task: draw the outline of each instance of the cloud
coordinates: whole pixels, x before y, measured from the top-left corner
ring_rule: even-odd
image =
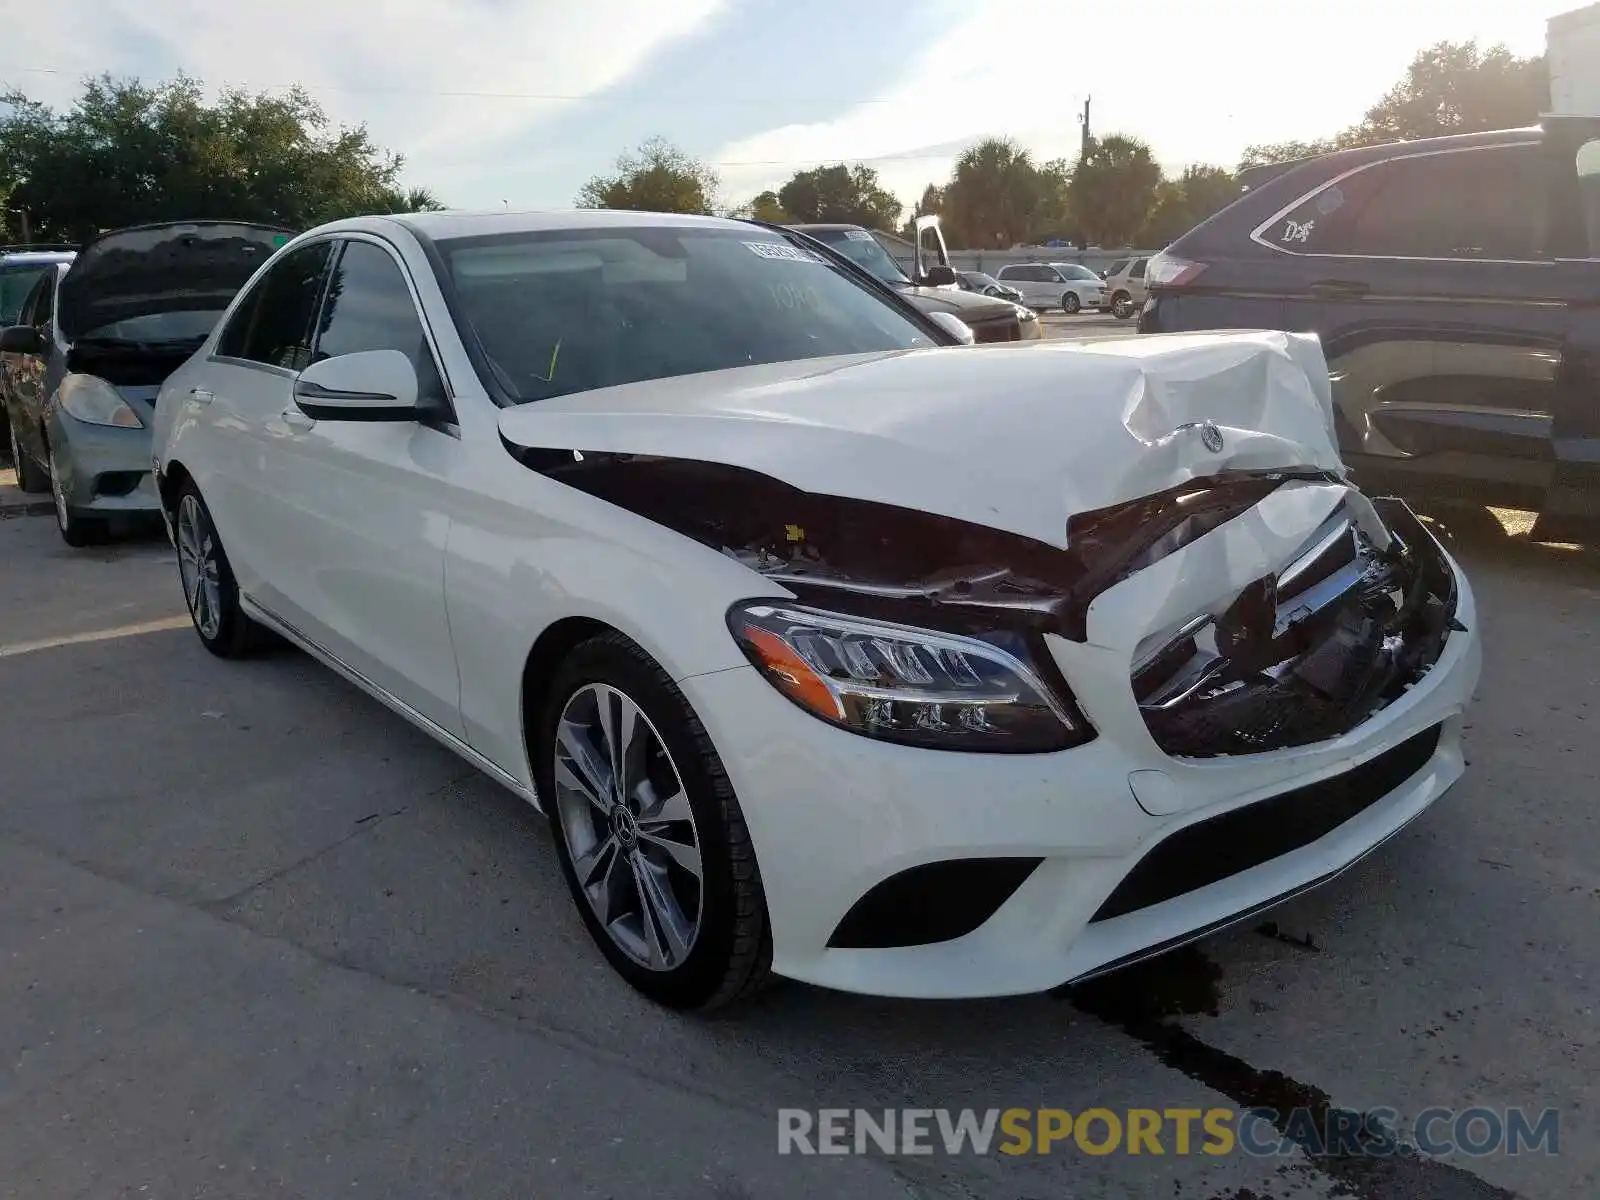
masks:
[[[1417,50],[1443,39],[1507,40],[1518,54],[1541,51],[1544,20],[1498,0],[1357,0],[1318,9],[1287,8],[1276,0],[1232,0],[1225,12],[1187,0],[1146,0],[1132,26],[1125,6],[1051,6],[1049,21],[1025,14],[1014,4],[972,0],[968,17],[937,37],[892,87],[830,120],[785,125],[727,144],[713,155],[729,195],[741,197],[783,183],[795,170],[837,161],[866,161],[907,204],[916,200],[926,182],[947,180],[959,149],[985,136],[1007,136],[1029,148],[1039,162],[1078,154],[1082,103],[1090,96],[1095,133],[1128,132],[1145,139],[1171,172],[1195,162],[1235,163],[1246,144],[1327,135],[1354,122],[1396,81]]]
[[[556,115],[577,99],[594,95],[622,80],[657,52],[700,27],[726,5],[726,0],[600,0],[577,4],[554,0],[388,0],[381,6],[337,0],[276,0],[272,5],[218,4],[213,0],[59,0],[33,9],[27,21],[11,22],[6,34],[0,78],[49,103],[68,103],[84,75],[102,73],[166,78],[179,69],[199,77],[211,88],[232,84],[257,90],[302,82],[336,122],[367,124],[380,144],[407,155],[408,175],[450,197],[449,175],[431,175],[428,164],[473,163],[495,145]],[[48,66],[55,74],[13,69]]]

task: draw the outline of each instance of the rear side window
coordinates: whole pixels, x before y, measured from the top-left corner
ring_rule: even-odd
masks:
[[[1022,280],[1026,278],[1021,267],[1005,266],[999,270],[997,278],[1001,280]]]
[[[1526,145],[1420,155],[1389,160],[1358,172],[1314,194],[1259,233],[1268,242],[1289,252],[1448,259],[1535,260],[1544,257],[1544,235],[1548,201],[1538,146]]]
[[[312,323],[315,316],[332,244],[323,241],[298,249],[277,262],[242,301],[219,338],[216,354],[298,371],[311,362]]]
[[[426,400],[443,399],[443,388],[412,296],[399,265],[389,253],[377,245],[362,241],[346,242],[330,275],[312,360],[386,348],[406,354],[418,372],[420,397]]]
[[[40,277],[24,302],[15,323],[40,328],[49,326],[52,319],[57,272],[52,267]]]

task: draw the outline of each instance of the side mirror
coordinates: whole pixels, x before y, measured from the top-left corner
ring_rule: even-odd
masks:
[[[925,280],[927,285],[937,287],[954,285],[959,282],[953,267],[941,264],[930,266],[926,269]]]
[[[311,364],[300,373],[293,388],[296,405],[312,419],[335,421],[414,421],[422,415],[418,402],[419,384],[417,373],[410,359],[399,351],[388,349],[352,353],[328,358]]]
[[[931,320],[953,336],[963,345],[975,345],[975,335],[973,331],[967,324],[951,313],[940,311],[935,311],[927,314]]]
[[[46,350],[44,338],[38,329],[25,325],[16,325],[0,330],[0,352],[5,352],[36,356],[43,355]]]

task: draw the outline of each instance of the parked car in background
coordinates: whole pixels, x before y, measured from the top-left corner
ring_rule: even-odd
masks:
[[[0,246],[0,329],[16,324],[26,299],[40,278],[49,273],[63,271],[73,258],[73,247],[59,244]],[[21,471],[11,437],[3,371],[0,371],[0,456],[11,462]]]
[[[1316,332],[1329,359],[1341,451],[1360,477],[1377,486],[1581,517],[1600,516],[1600,117],[1555,117],[1538,127],[1366,147],[1246,173],[1244,196],[1153,258],[1140,331],[1158,333],[1226,327],[1257,327]]]
[[[959,286],[966,290],[1009,300],[1015,303],[1023,303],[1022,293],[1017,288],[1001,283],[989,274],[973,271],[957,271],[956,275]]]
[[[74,547],[99,540],[109,531],[108,518],[158,513],[159,505],[151,474],[149,429],[158,386],[201,345],[234,294],[291,233],[260,225],[221,221],[197,221],[140,226],[109,232],[88,243],[59,275],[49,271],[36,281],[15,323],[0,331],[0,366],[20,484],[27,490],[51,489],[61,537]]]
[[[1024,302],[1037,309],[1058,308],[1067,313],[1074,313],[1086,308],[1102,308],[1105,304],[1105,281],[1086,266],[1076,263],[1015,263],[1003,266],[997,274],[997,280],[1021,290]]]
[[[788,226],[838,252],[895,290],[924,312],[946,312],[967,324],[978,343],[1026,341],[1040,339],[1042,331],[1036,312],[1015,301],[961,290],[936,224],[937,218],[921,218],[914,275],[908,275],[870,231],[860,226],[840,224],[800,224]],[[924,262],[924,242],[933,243],[934,262]]]
[[[1118,319],[1126,320],[1135,316],[1147,298],[1146,270],[1149,259],[1145,257],[1119,259],[1112,263],[1105,273],[1105,287],[1110,310]]]
[[[1313,338],[1265,332],[948,350],[942,324],[797,232],[716,218],[591,211],[562,214],[415,214],[345,220],[311,231],[280,251],[160,392],[153,443],[160,491],[197,637],[219,657],[242,655],[264,627],[300,645],[547,815],[567,887],[596,946],[624,979],[661,1004],[702,1009],[749,996],[769,973],[852,991],[916,998],[1042,992],[1197,936],[1328,879],[1415,819],[1462,774],[1461,726],[1482,656],[1473,595],[1454,561],[1404,504],[1368,500],[1348,484],[1332,440],[1325,363]]]

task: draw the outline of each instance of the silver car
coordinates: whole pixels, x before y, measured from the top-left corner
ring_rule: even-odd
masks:
[[[291,232],[266,226],[222,220],[146,225],[110,232],[87,244],[64,273],[43,275],[25,301],[18,323],[0,331],[0,386],[9,412],[19,485],[25,490],[52,491],[60,531],[67,544],[79,547],[105,538],[113,518],[160,513],[151,473],[149,429],[158,388],[203,342],[238,290]]]

